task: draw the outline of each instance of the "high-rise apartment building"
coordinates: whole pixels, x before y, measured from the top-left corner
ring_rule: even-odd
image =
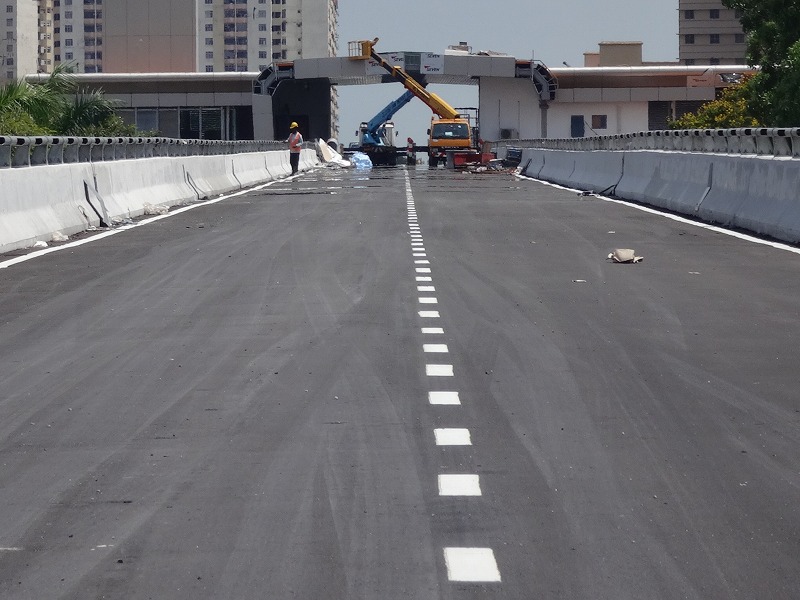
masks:
[[[0,47],[0,81],[18,78],[25,74],[37,71],[37,62],[39,41],[38,20],[39,5],[38,0],[0,0]]]
[[[738,65],[747,64],[746,53],[746,40],[739,19],[738,11],[724,7],[720,0],[679,0],[679,62],[686,65],[703,64],[717,65],[734,64]]]
[[[338,0],[143,0],[0,0],[0,11],[6,10],[0,21],[0,78],[17,78],[29,73],[50,72],[56,64],[70,63],[77,72],[188,72],[261,71],[274,61],[300,58],[335,56],[337,44]]]

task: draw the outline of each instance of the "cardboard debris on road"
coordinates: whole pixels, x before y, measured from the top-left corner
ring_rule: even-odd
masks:
[[[608,255],[608,259],[610,259],[616,263],[637,263],[642,261],[644,257],[635,255],[635,250],[631,249],[616,249]]]

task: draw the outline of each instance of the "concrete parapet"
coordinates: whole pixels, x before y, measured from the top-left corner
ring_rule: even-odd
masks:
[[[0,175],[2,194],[0,198],[0,252],[8,252],[15,249],[28,247],[39,241],[49,242],[56,231],[68,236],[98,225],[101,220],[99,209],[88,201],[84,187],[84,181],[92,181],[91,164],[73,164],[68,165],[55,165],[48,168],[48,176],[44,178],[40,167],[27,167],[4,170]]]
[[[529,148],[522,151],[520,163],[522,170],[522,174],[529,177],[538,178],[544,165],[545,150]]]

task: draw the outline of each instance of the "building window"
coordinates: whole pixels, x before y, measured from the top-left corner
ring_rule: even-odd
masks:
[[[213,11],[211,10],[206,10],[205,13],[205,18],[213,18]]]
[[[719,65],[720,63],[720,59],[718,58],[710,58],[709,63],[711,65]]]
[[[720,13],[719,9],[710,9],[709,11],[709,15],[710,19],[719,19],[720,17]]]
[[[213,2],[213,0],[205,0],[205,4],[212,4]]]
[[[208,23],[210,24],[205,24],[205,31],[209,32],[213,31],[213,24]]]
[[[266,18],[267,16],[267,11],[265,10],[259,10],[258,13],[258,18]]]
[[[741,9],[736,9],[734,15],[736,19],[741,19],[743,15],[743,13]]]
[[[695,17],[694,10],[685,10],[684,13],[684,19],[689,20],[693,20]]]
[[[65,11],[64,14],[64,18],[67,19],[72,19],[72,11]]]
[[[694,59],[685,59],[685,65],[690,66],[692,66],[696,64],[696,60]]]
[[[267,30],[267,26],[265,23],[262,23],[258,24],[258,31],[260,31],[262,32]]]
[[[73,46],[73,40],[71,39],[67,39],[64,41],[64,45],[67,47],[69,47]]]
[[[267,53],[266,51],[259,51],[258,54],[258,58],[263,59],[264,59],[268,58]]]
[[[259,38],[258,40],[258,44],[262,46],[268,45],[267,44],[267,39],[265,38]]]
[[[68,60],[73,60],[73,56],[74,56],[72,52],[65,52],[65,60],[70,61]]]
[[[6,21],[6,26],[9,27],[13,27],[13,18],[8,18]]]
[[[745,42],[745,35],[742,33],[739,33],[735,34],[735,43],[740,44],[746,43]]]
[[[596,130],[599,129],[607,129],[607,115],[592,115],[591,119],[592,125],[592,129]]]
[[[205,45],[209,46],[213,45],[214,40],[212,39],[214,38],[205,38]]]
[[[13,5],[7,5],[6,10],[7,13],[13,13],[13,9],[14,9]]]
[[[205,54],[205,58],[208,59],[213,59],[214,55],[213,51],[206,51]]]
[[[695,42],[695,35],[693,34],[686,34],[684,37],[684,43],[687,44],[694,44]]]
[[[66,24],[64,27],[64,32],[72,32],[73,30],[73,26],[70,24]]]
[[[205,71],[208,72],[213,72],[214,70],[214,69],[213,65],[206,65],[205,67]]]
[[[709,43],[712,44],[719,44],[720,42],[720,35],[718,34],[710,34],[709,37]]]

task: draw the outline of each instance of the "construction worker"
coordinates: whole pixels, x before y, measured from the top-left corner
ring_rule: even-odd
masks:
[[[299,127],[298,123],[293,121],[290,125],[290,130],[291,132],[288,139],[290,156],[290,163],[293,175],[297,173],[299,168],[299,160],[303,142],[303,138],[299,131]]]
[[[414,141],[411,137],[407,137],[407,150],[406,148],[407,163],[408,165],[412,165],[416,164],[416,156],[414,146]]]

